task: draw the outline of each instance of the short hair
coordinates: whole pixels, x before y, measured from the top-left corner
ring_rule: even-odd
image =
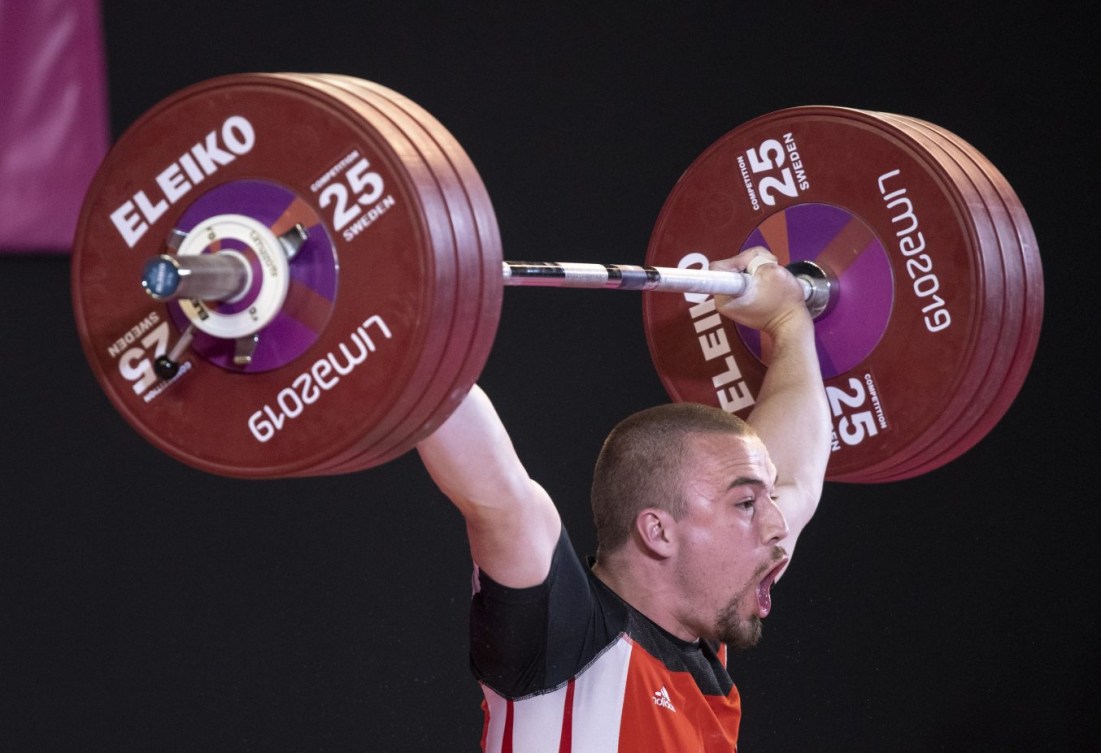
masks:
[[[718,408],[692,403],[671,403],[643,410],[624,419],[610,433],[604,443],[595,465],[591,497],[597,542],[597,558],[622,546],[628,539],[636,517],[645,508],[665,509],[677,520],[686,513],[684,469],[688,451],[688,436],[696,434],[731,434],[739,436],[755,436],[756,432],[743,420]]]

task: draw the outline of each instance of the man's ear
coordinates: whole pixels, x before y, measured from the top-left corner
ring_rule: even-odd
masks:
[[[675,550],[675,540],[674,535],[675,521],[672,515],[667,511],[655,508],[647,508],[639,513],[635,520],[635,532],[642,550],[650,556],[659,559],[665,559],[671,556]]]

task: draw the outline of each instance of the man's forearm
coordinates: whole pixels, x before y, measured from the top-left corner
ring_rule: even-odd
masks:
[[[780,475],[778,484],[795,486],[800,492],[799,499],[791,501],[803,509],[786,510],[791,525],[802,525],[809,519],[820,496],[829,453],[831,428],[828,407],[814,341],[814,324],[808,313],[799,312],[787,318],[768,334],[772,343],[771,359],[754,408],[748,420],[760,434]]]

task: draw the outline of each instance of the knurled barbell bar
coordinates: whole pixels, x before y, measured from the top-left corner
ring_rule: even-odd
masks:
[[[949,133],[914,119],[842,108],[793,108],[764,116],[733,130],[701,155],[675,185],[655,227],[644,266],[504,261],[489,195],[466,153],[430,113],[391,89],[344,75],[258,74],[217,78],[185,89],[151,109],[119,139],[96,175],[81,214],[74,246],[73,297],[80,336],[93,370],[114,405],[143,436],[169,454],[202,470],[231,476],[264,477],[350,472],[380,464],[412,448],[450,414],[479,375],[491,348],[505,285],[642,290],[644,322],[655,367],[670,396],[748,412],[768,364],[767,344],[715,313],[712,294],[740,295],[746,275],[706,270],[710,261],[763,245],[798,276],[815,319],[817,345],[836,430],[828,477],[846,481],[886,481],[931,470],[963,453],[993,427],[1017,394],[1034,353],[1042,308],[1042,282],[1036,246],[1023,208],[1000,174],[977,151]]]

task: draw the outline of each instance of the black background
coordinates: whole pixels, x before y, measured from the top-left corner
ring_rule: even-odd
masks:
[[[1098,73],[1084,13],[1064,5],[760,3],[576,6],[505,3],[161,3],[104,1],[114,135],[163,97],[204,78],[244,71],[333,71],[378,81],[416,100],[441,120],[467,149],[493,196],[508,258],[642,263],[652,224],[677,177],[715,139],[741,122],[782,107],[826,103],[901,113],[936,122],[970,141],[1007,175],[1031,215],[1044,259],[1048,302],[1039,352],[1019,398],[995,430],[963,458],[921,478],[880,486],[831,484],[776,597],[762,645],[732,663],[745,708],[742,751],[1099,750],[1098,698],[1098,381],[1095,375],[1098,211],[1096,129],[1088,114]],[[470,565],[460,518],[431,485],[414,454],[354,475],[307,480],[241,481],[209,476],[174,462],[141,440],[112,409],[86,366],[72,322],[67,259],[15,254],[0,260],[3,464],[0,748],[7,750],[476,751],[480,732],[479,691],[465,668],[465,621]],[[625,414],[665,399],[645,347],[637,298],[629,294],[508,290],[498,339],[480,382],[494,398],[530,471],[556,497],[580,551],[593,547],[586,498],[592,460],[606,431]]]

